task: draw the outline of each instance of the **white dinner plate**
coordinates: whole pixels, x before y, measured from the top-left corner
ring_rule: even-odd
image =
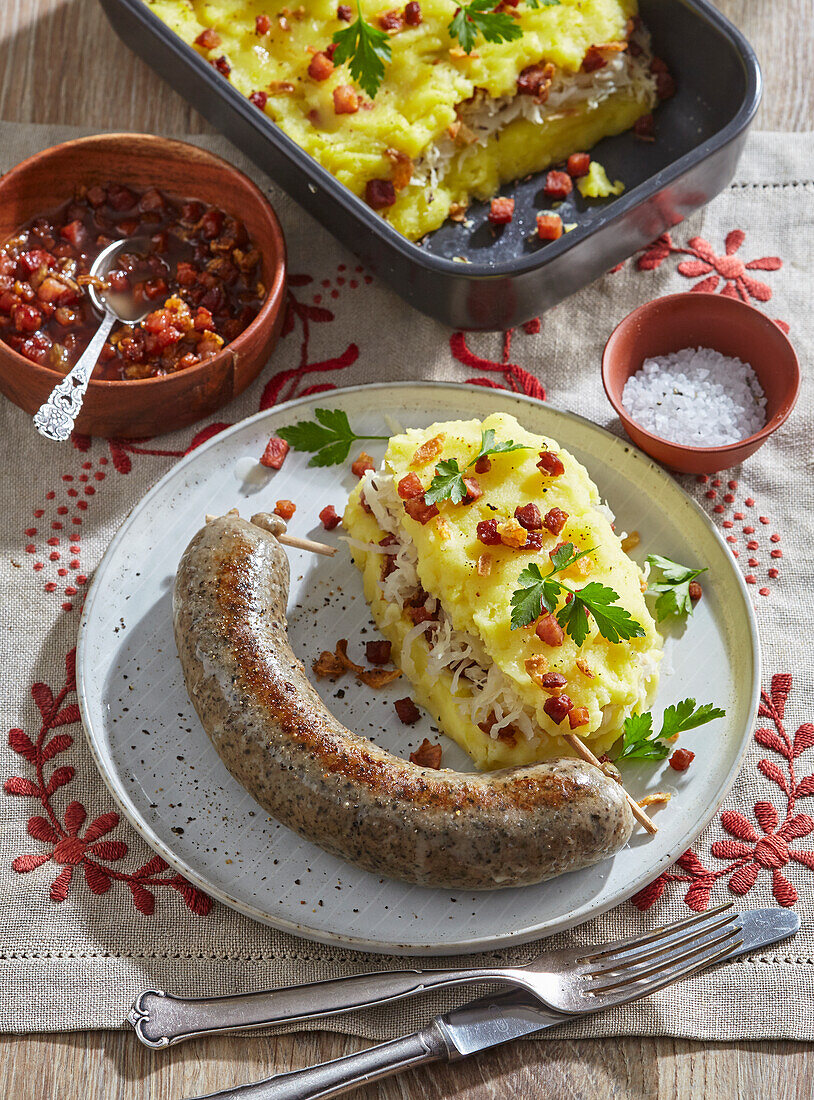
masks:
[[[261,412],[210,440],[174,466],[129,514],[98,567],[84,607],[78,650],[78,690],[85,728],[99,769],[122,810],[147,842],[172,865],[212,896],[259,920],[308,938],[372,951],[431,954],[480,951],[547,935],[593,917],[634,894],[687,849],[710,820],[737,776],[755,718],[759,694],[759,654],[754,616],[740,572],[713,524],[666,472],[629,444],[581,418],[526,397],[466,385],[390,383],[337,390]],[[628,847],[603,864],[534,886],[474,893],[420,888],[371,875],[329,855],[275,822],[229,774],[205,734],[187,697],[171,628],[171,592],[178,559],[208,512],[222,513],[236,506],[245,517],[287,498],[298,504],[290,532],[335,542],[343,532],[323,533],[317,514],[328,503],[341,513],[354,480],[349,467],[308,468],[309,455],[291,452],[278,473],[258,465],[269,436],[285,425],[312,417],[315,406],[345,409],[357,433],[392,435],[394,418],[404,427],[503,411],[514,414],[529,430],[551,436],[584,463],[616,515],[617,530],[640,531],[637,559],[655,551],[681,562],[705,565],[704,596],[681,634],[670,638],[655,713],[687,696],[726,708],[726,718],[683,735],[681,744],[697,753],[694,765],[681,775],[663,763],[626,766],[625,781],[633,796],[668,789],[674,800],[658,814],[658,836],[636,831]],[[375,636],[359,577],[345,547],[332,559],[291,550],[290,632],[293,648],[307,666],[339,638],[348,638],[350,656],[360,658],[365,640]],[[403,680],[377,693],[347,680],[318,683],[318,691],[340,721],[404,757],[433,732],[428,717],[408,728],[397,720],[392,702],[407,693]],[[445,767],[471,771],[471,760],[450,740],[443,738]],[[378,462],[386,444],[363,444]]]

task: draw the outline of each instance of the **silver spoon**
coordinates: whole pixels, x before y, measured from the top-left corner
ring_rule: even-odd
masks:
[[[54,441],[68,440],[81,409],[91,376],[101,351],[113,326],[117,321],[130,324],[140,322],[153,308],[152,302],[145,305],[136,303],[128,293],[99,292],[95,286],[89,285],[89,296],[94,307],[102,316],[102,322],[84,352],[71,370],[54,389],[34,416],[34,423],[40,434]],[[146,238],[134,238],[116,241],[107,246],[97,257],[90,270],[90,275],[104,279],[112,268],[115,260],[121,252],[125,251],[147,254],[151,242]]]

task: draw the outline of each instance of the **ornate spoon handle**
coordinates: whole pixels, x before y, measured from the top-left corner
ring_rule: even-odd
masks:
[[[106,311],[99,327],[82,355],[72,369],[52,391],[48,398],[34,416],[34,423],[40,434],[54,441],[64,441],[68,439],[81,408],[91,375],[110,331],[117,319],[112,312]]]

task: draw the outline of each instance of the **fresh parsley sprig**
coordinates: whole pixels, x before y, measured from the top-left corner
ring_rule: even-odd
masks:
[[[470,54],[473,50],[478,33],[482,34],[485,41],[495,43],[512,41],[522,37],[523,31],[512,16],[495,10],[497,0],[471,0],[469,4],[460,5],[447,28],[450,38],[457,38],[465,53]]]
[[[653,569],[657,569],[661,574],[661,581],[650,585],[647,595],[658,595],[655,605],[656,616],[659,622],[671,616],[689,615],[693,613],[693,603],[689,591],[690,583],[701,574],[706,572],[706,568],[696,569],[684,566],[660,555],[649,555],[646,560]]]
[[[553,568],[544,575],[536,563],[531,563],[520,572],[518,580],[521,587],[514,592],[511,601],[511,629],[531,625],[539,616],[543,608],[550,613],[555,612],[560,596],[565,592],[573,597],[556,612],[557,621],[579,647],[583,644],[589,632],[588,610],[592,614],[602,637],[613,643],[645,634],[643,627],[632,618],[626,609],[617,604],[618,594],[612,589],[597,582],[591,582],[580,589],[574,589],[557,578],[556,574],[566,569],[597,548],[576,552],[573,544],[569,542],[558,548],[551,558]]]
[[[350,427],[347,414],[341,410],[315,409],[316,422],[312,421],[299,422],[291,426],[280,429],[277,434],[288,443],[294,451],[315,452],[308,464],[311,467],[325,467],[339,464],[346,460],[353,442],[357,440],[386,440],[390,437],[377,435],[357,435]]]
[[[458,505],[468,494],[463,476],[482,458],[529,448],[527,445],[517,444],[510,440],[505,442],[495,443],[495,429],[487,429],[482,432],[481,446],[477,455],[461,470],[456,459],[444,459],[435,468],[435,474],[425,494],[426,503],[430,505],[449,498]]]
[[[337,47],[333,56],[333,62],[337,65],[350,60],[350,74],[370,97],[374,98],[384,78],[385,64],[391,60],[391,47],[387,33],[373,26],[364,19],[361,9],[360,0],[357,0],[357,18],[355,22],[333,34],[332,41]]]
[[[632,759],[653,760],[664,759],[673,749],[669,739],[682,732],[700,726],[725,715],[725,711],[708,703],[696,708],[695,699],[688,698],[665,709],[661,730],[656,735],[652,725],[652,716],[649,712],[632,716],[624,721],[620,750],[614,758],[615,762]]]

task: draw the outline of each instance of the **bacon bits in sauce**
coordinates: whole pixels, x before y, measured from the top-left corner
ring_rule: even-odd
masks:
[[[139,325],[116,324],[100,355],[93,378],[106,381],[141,379],[165,375],[196,365],[236,338],[257,316],[266,293],[261,279],[261,258],[242,223],[221,210],[197,201],[171,197],[155,188],[140,192],[118,184],[85,188],[59,210],[33,218],[0,248],[0,339],[33,362],[67,374],[87,345],[100,323],[85,292],[91,266],[101,251],[115,240],[146,236],[150,241],[149,254],[121,253],[106,282],[110,290],[131,294],[138,302],[155,307]]]

